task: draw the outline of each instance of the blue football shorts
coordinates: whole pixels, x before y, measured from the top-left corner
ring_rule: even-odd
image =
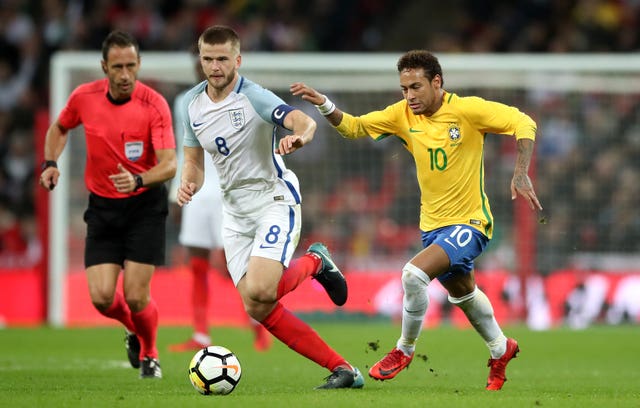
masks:
[[[444,273],[438,276],[438,280],[442,282],[446,281],[456,275],[462,275],[470,273],[474,267],[474,259],[482,253],[486,246],[489,240],[486,236],[474,228],[464,224],[456,224],[427,232],[422,231],[421,235],[423,247],[425,248],[432,244],[436,244],[444,249],[450,260],[450,268]]]

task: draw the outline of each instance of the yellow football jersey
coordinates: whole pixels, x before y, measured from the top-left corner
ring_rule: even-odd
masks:
[[[341,122],[335,129],[346,138],[356,138],[368,135],[377,141],[389,136],[397,136],[414,158],[421,195],[420,230],[427,231],[454,224],[468,224],[491,238],[493,229],[493,218],[484,187],[483,147],[486,133],[510,135],[535,140],[536,124],[530,117],[514,107],[476,97],[460,97],[455,94],[445,92],[442,107],[431,116],[415,115],[408,106],[406,100],[400,101],[380,111],[376,111],[357,117],[345,113]]]

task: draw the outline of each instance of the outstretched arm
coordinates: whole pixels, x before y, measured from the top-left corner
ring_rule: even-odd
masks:
[[[321,94],[314,89],[301,82],[296,82],[291,85],[290,88],[291,93],[295,96],[299,96],[304,100],[314,104],[323,115],[333,126],[337,126],[342,122],[343,112],[334,105],[325,95]]]
[[[517,140],[517,154],[514,174],[511,183],[511,197],[513,201],[517,196],[519,194],[526,199],[531,209],[541,211],[542,207],[537,197],[530,179],[528,175],[529,166],[533,152],[534,142],[532,139],[522,138]]]

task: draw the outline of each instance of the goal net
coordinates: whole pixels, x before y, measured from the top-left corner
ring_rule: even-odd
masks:
[[[511,199],[509,187],[514,166],[515,144],[511,138],[488,135],[485,153],[486,186],[496,221],[494,242],[478,261],[478,268],[503,268],[514,271],[524,264],[531,273],[547,273],[580,260],[603,260],[602,256],[576,258],[576,254],[609,254],[612,239],[621,255],[638,247],[630,248],[627,234],[634,234],[627,214],[614,214],[618,203],[607,199],[616,193],[620,201],[637,198],[638,154],[640,150],[640,130],[637,126],[640,95],[640,55],[598,55],[441,54],[439,58],[444,72],[444,89],[462,96],[474,95],[516,106],[531,115],[539,125],[535,167],[537,192],[545,208],[546,225],[537,229]],[[312,144],[284,159],[300,178],[303,197],[303,227],[300,251],[314,240],[326,241],[345,270],[353,273],[397,270],[421,247],[418,226],[419,195],[412,159],[399,143],[389,140],[376,143],[368,139],[344,141],[309,104],[291,96],[288,90],[293,81],[304,81],[327,95],[346,112],[360,114],[384,107],[402,98],[395,66],[400,54],[296,53],[245,53],[240,73],[274,92],[316,118],[319,126]],[[49,254],[49,324],[64,325],[65,274],[82,272],[85,229],[83,216],[88,194],[84,186],[84,135],[81,127],[72,131],[58,165],[63,175],[51,198]],[[171,105],[176,95],[196,81],[193,57],[187,53],[163,53],[143,52],[140,78],[162,93]],[[71,91],[80,83],[102,77],[99,52],[61,52],[53,56],[51,74],[51,118],[57,117]],[[167,265],[179,262],[177,237],[178,227],[170,218],[167,239]],[[629,197],[612,183],[623,182],[635,196]]]

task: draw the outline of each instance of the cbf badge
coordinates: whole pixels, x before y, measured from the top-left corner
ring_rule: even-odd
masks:
[[[448,131],[450,140],[453,142],[457,142],[461,137],[461,133],[460,129],[456,123],[450,123]]]
[[[144,145],[142,141],[138,141],[134,142],[126,142],[124,147],[125,153],[126,158],[131,161],[136,161],[142,156],[143,152],[143,147]]]
[[[242,129],[245,123],[244,110],[242,108],[238,109],[230,110],[229,113],[231,124],[234,129],[238,130]]]

